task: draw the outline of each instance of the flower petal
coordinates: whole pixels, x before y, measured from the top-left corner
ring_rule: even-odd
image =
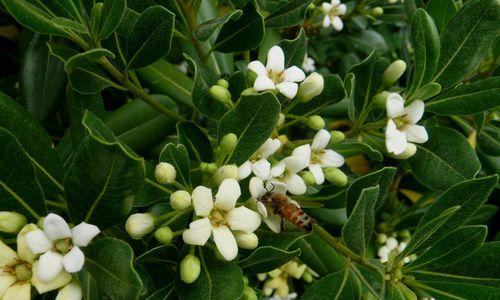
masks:
[[[323,21],[322,25],[324,28],[328,28],[331,24],[331,20],[329,15],[325,15],[324,19],[323,17]]]
[[[395,123],[389,118],[385,132],[385,137],[386,135],[385,141],[386,147],[388,152],[396,155],[401,154],[405,150],[407,142],[406,135],[404,132],[399,131],[396,127]]]
[[[272,182],[268,182],[266,186],[266,191],[270,191],[270,192],[282,194],[286,194],[287,190],[287,186],[285,183],[278,181],[270,181]]]
[[[410,124],[416,124],[422,117],[424,113],[425,107],[425,106],[424,102],[420,100],[416,100],[411,103],[411,104],[404,108],[404,114],[406,114],[406,117]]]
[[[213,201],[212,192],[209,188],[202,186],[197,186],[192,193],[192,199],[193,205],[196,215],[206,217],[209,215],[213,207]]]
[[[260,214],[243,206],[238,207],[229,211],[226,217],[227,221],[230,226],[231,230],[237,230],[245,232],[250,233],[256,230],[260,226],[261,220]]]
[[[273,214],[269,214],[267,218],[264,219],[264,221],[269,228],[274,232],[276,233],[280,233],[281,231],[281,227],[282,217],[278,215]]]
[[[248,161],[247,161],[241,165],[238,169],[238,177],[240,180],[244,179],[250,175],[252,171],[252,162]]]
[[[259,76],[260,75],[267,76],[267,71],[265,66],[259,61],[253,61],[249,63],[247,68],[252,71]]]
[[[294,174],[302,170],[308,166],[310,157],[304,156],[294,156],[294,155],[288,157],[282,160],[285,162],[286,169],[291,173]]]
[[[0,297],[2,296],[9,287],[17,281],[17,277],[15,275],[7,274],[3,273],[5,274],[0,275]]]
[[[72,234],[68,224],[62,217],[53,213],[51,213],[45,217],[44,222],[44,231],[48,238],[53,241],[64,238],[71,238]]]
[[[333,7],[331,3],[325,2],[322,3],[322,8],[325,13],[328,13],[332,8]]]
[[[340,0],[332,0],[331,3],[332,7],[336,7],[339,6],[340,2]]]
[[[39,230],[39,228],[34,224],[26,224],[21,230],[18,234],[17,237],[17,253],[20,259],[30,263],[34,263],[33,262],[36,256],[30,249],[27,242],[26,237],[26,235],[30,232],[35,230]],[[0,260],[0,264],[1,266],[1,262]],[[0,253],[2,252],[1,250]]]
[[[332,167],[337,168],[343,165],[345,161],[344,157],[338,153],[330,149],[325,149],[321,156],[321,166],[324,167]]]
[[[80,271],[83,267],[85,260],[84,254],[78,246],[74,246],[68,253],[66,253],[63,259],[63,265],[65,270],[70,273],[75,273]]]
[[[234,236],[227,226],[213,227],[213,233],[214,241],[220,253],[224,258],[225,260],[230,261],[234,259],[237,256],[238,250],[237,244]]]
[[[73,277],[69,273],[63,270],[52,280],[48,282],[44,282],[39,279],[39,274],[40,270],[38,260],[33,265],[33,276],[31,280],[31,284],[36,288],[39,294],[45,293],[62,287],[69,283]]]
[[[390,93],[387,98],[386,107],[387,115],[391,118],[396,118],[402,116],[404,112],[404,99],[397,93]]]
[[[228,211],[234,208],[236,203],[238,199],[241,195],[241,190],[238,181],[232,178],[230,178],[222,181],[220,185],[217,193],[215,197],[215,203],[214,205],[218,208],[223,210]]]
[[[274,82],[265,75],[259,75],[256,79],[253,86],[256,91],[274,90],[275,89],[275,85]]]
[[[37,277],[43,282],[48,282],[56,278],[63,269],[63,256],[56,252],[49,250],[40,256],[38,263],[38,268],[39,266]]]
[[[252,164],[252,170],[255,175],[262,179],[267,179],[270,175],[271,164],[268,162],[266,158],[264,158],[259,160]]]
[[[37,229],[32,231],[31,231],[26,234],[26,242],[28,246],[32,253],[37,254],[44,253],[51,249],[53,245],[51,240],[49,240],[44,231],[40,230],[41,229]]]
[[[304,80],[305,78],[305,73],[300,68],[296,66],[292,66],[292,67],[287,68],[283,73],[281,78],[285,81],[288,82],[300,82]]]
[[[96,236],[101,232],[99,228],[97,226],[83,222],[78,225],[72,228],[71,231],[73,236],[72,240],[74,245],[78,246],[83,247],[87,246],[95,236]]]
[[[1,299],[4,300],[30,300],[31,298],[31,286],[29,282],[24,282],[26,283],[14,284],[7,288]]]
[[[291,82],[282,82],[278,84],[277,83],[276,87],[279,91],[282,94],[288,98],[291,99],[295,97],[297,93],[298,89],[298,84]]]
[[[345,15],[347,8],[345,4],[340,4],[339,6],[338,4],[337,11],[338,15]]]
[[[212,227],[209,218],[203,218],[190,223],[189,228],[184,231],[182,236],[183,240],[186,244],[204,246],[209,239],[212,232]]]
[[[312,142],[311,147],[312,150],[321,150],[325,148],[328,144],[331,138],[331,133],[324,129],[320,129],[315,135]]]
[[[258,177],[252,177],[250,180],[249,185],[249,189],[250,193],[252,196],[252,198],[257,199],[267,192],[266,191],[264,187],[264,184],[262,179]]]
[[[309,162],[311,155],[311,147],[309,144],[305,144],[295,148],[292,152],[292,156],[296,156],[302,158],[306,161]]]
[[[405,134],[406,132],[406,137],[409,142],[420,143],[424,143],[428,141],[428,135],[426,130],[424,126],[418,125],[408,125],[404,127]]]
[[[310,164],[309,166],[309,170],[313,175],[313,176],[315,179],[316,184],[319,185],[323,184],[325,179],[324,174],[322,168],[319,164]]]
[[[273,154],[281,147],[281,143],[279,139],[278,139],[268,138],[265,143],[259,148],[258,152],[260,153],[261,157],[262,158],[266,158],[269,156]]]
[[[288,190],[291,194],[296,195],[304,195],[307,189],[306,185],[304,181],[299,175],[295,174],[292,175],[285,178],[285,182],[287,185]]]
[[[259,212],[262,216],[263,218],[267,218],[268,216],[267,208],[265,206],[262,202],[258,201],[257,202],[257,207]]]
[[[18,256],[14,250],[13,250],[0,240],[0,270],[6,265],[11,265],[16,263],[18,259]],[[0,276],[2,276],[1,273],[0,271]],[[0,295],[1,297],[1,292]]]
[[[81,287],[77,282],[73,281],[65,286],[59,291],[55,300],[81,300],[82,298],[82,291]]]
[[[334,16],[332,20],[332,26],[333,26],[335,30],[340,31],[343,29],[343,22],[340,17],[336,16]]]
[[[284,159],[277,164],[271,168],[271,175],[272,177],[276,177],[280,176],[284,173],[285,169],[285,164]]]
[[[269,71],[274,71],[272,72],[280,73],[284,71],[285,59],[284,53],[280,46],[273,46],[268,52],[266,69]]]

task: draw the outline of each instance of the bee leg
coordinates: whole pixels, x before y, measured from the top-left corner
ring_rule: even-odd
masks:
[[[284,218],[281,218],[280,227],[282,232],[283,230],[284,232],[285,227],[284,229]]]

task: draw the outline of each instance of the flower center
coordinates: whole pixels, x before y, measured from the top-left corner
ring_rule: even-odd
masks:
[[[338,7],[333,7],[328,13],[329,17],[332,18],[333,18],[337,16],[341,16],[340,11]]]
[[[209,219],[212,225],[212,226],[216,227],[224,225],[227,226],[227,223],[226,218],[227,212],[216,208],[214,208],[211,212],[209,216]]]
[[[57,250],[63,254],[67,253],[72,247],[73,246],[69,238],[65,238],[67,239],[61,239],[56,242],[55,247]]]
[[[404,127],[409,124],[409,120],[407,119],[406,115],[403,115],[403,116],[393,119],[393,120],[395,124],[397,129],[400,129]]]
[[[16,278],[17,276],[18,281],[27,281],[31,279],[32,277],[32,266],[29,264],[24,262],[20,264],[16,266],[15,265],[14,271]]]
[[[271,69],[268,72],[268,78],[272,80],[275,84],[282,82],[282,77],[283,71],[280,71],[278,72]]]
[[[325,151],[323,150],[316,150],[318,151],[313,151],[311,154],[310,162],[313,164],[321,164],[322,162],[322,157]]]

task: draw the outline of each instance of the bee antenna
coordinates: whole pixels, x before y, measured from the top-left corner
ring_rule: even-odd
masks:
[[[272,192],[275,188],[275,185],[271,182],[270,181],[271,187],[272,185],[271,191],[268,192]]]

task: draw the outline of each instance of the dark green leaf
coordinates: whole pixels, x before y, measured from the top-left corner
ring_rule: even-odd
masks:
[[[179,252],[175,246],[171,245],[160,245],[149,250],[145,252],[136,258],[134,262],[136,264],[164,263],[176,265],[179,258]]]
[[[269,272],[283,265],[291,260],[296,257],[300,255],[300,250],[288,251],[282,250],[274,247],[268,246],[264,246],[258,248],[254,251],[246,258],[242,260],[238,263],[239,267],[247,274],[251,274],[264,273]]]
[[[191,122],[181,122],[177,124],[177,128],[179,143],[185,145],[188,151],[191,158],[196,159],[199,163],[204,162],[213,162],[213,155],[212,146],[208,138],[202,130],[195,124]]]
[[[425,9],[432,17],[438,28],[440,32],[444,32],[446,26],[451,18],[453,17],[457,10],[454,0],[430,0],[427,4]]]
[[[292,0],[280,7],[270,15],[266,17],[265,24],[267,28],[280,27],[288,27],[296,25],[302,23],[305,17],[306,11],[308,6],[313,0]]]
[[[125,13],[126,7],[126,0],[105,0],[102,8],[101,15],[101,22],[100,26],[99,37],[104,38],[108,37],[112,33],[117,29],[120,24]]]
[[[375,161],[381,162],[383,159],[381,152],[375,149],[366,143],[350,141],[346,141],[339,144],[336,144],[330,147],[333,150],[340,154],[344,157],[349,157],[358,155],[363,154],[372,160]]]
[[[334,299],[351,300],[358,299],[357,292],[358,287],[354,284],[354,279],[350,278],[351,271],[347,265],[346,269],[328,275],[316,281],[309,287],[305,291],[301,299],[306,300],[327,300]]]
[[[171,299],[172,300],[176,299],[177,296],[175,292],[175,286],[173,282],[166,285],[166,286],[159,289],[152,294],[148,297],[147,296],[146,300],[167,300]]]
[[[52,20],[52,21],[55,26],[59,28],[63,31],[73,31],[79,33],[87,33],[88,35],[88,29],[80,23],[70,19],[62,17],[57,17]]]
[[[243,12],[242,10],[235,10],[221,17],[215,18],[199,25],[193,30],[193,34],[198,40],[203,41],[207,40],[215,31],[226,23],[230,20],[238,20],[242,16]]]
[[[175,145],[169,142],[162,150],[159,157],[160,162],[166,162],[172,164],[175,168],[177,172],[177,181],[187,187],[191,187],[190,168],[190,164],[188,152],[185,146],[181,144]]]
[[[85,52],[77,54],[68,59],[65,63],[65,70],[69,73],[73,72],[77,68],[82,65],[84,65],[89,62],[95,62],[104,57],[109,57],[114,60],[115,56],[112,52],[107,49],[99,48],[95,48]]]
[[[478,225],[485,224],[489,223],[491,219],[495,216],[498,210],[498,206],[491,204],[485,204],[480,206],[474,214],[470,217],[469,218],[465,224],[470,225]]]
[[[324,276],[333,272],[338,271],[343,269],[345,265],[345,259],[341,256],[326,242],[316,234],[310,234],[296,241],[289,249],[300,249],[301,251],[300,260],[313,270],[322,276]]]
[[[302,66],[305,57],[307,53],[307,40],[306,35],[303,29],[301,29],[299,35],[295,39],[291,40],[283,40],[278,44],[282,49],[285,55],[285,68],[288,68],[292,66]]]
[[[477,137],[477,140],[480,148],[485,154],[493,156],[500,156],[500,121],[493,120],[481,131]]]

